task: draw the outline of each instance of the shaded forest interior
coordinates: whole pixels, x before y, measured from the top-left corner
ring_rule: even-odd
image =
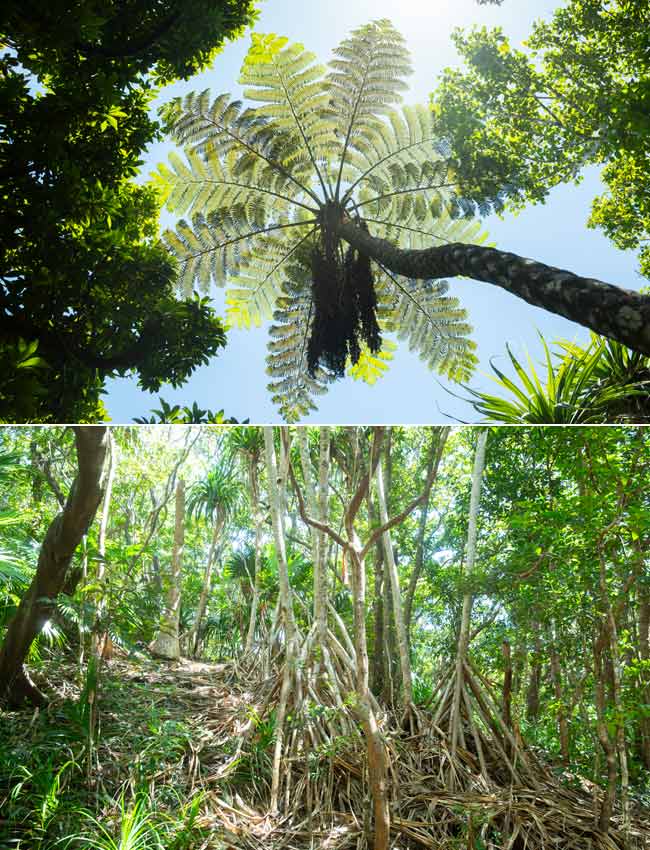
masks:
[[[650,847],[650,578],[648,568],[650,434],[644,428],[114,428],[0,429],[0,594],[0,846],[20,850],[61,847],[126,848],[414,848],[632,850]]]

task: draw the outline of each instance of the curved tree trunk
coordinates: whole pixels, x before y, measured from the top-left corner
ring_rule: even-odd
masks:
[[[435,279],[462,276],[496,285],[534,305],[578,323],[601,335],[615,340],[643,354],[650,355],[650,296],[585,277],[501,250],[471,244],[455,243],[423,250],[402,250],[385,240],[372,236],[346,218],[338,226],[338,232],[350,245],[396,274],[417,279]]]
[[[74,430],[78,463],[78,470],[63,509],[50,524],[41,546],[36,573],[15,614],[8,626],[4,643],[0,651],[0,697],[17,706],[27,700],[41,705],[46,699],[30,680],[23,663],[32,643],[48,619],[55,599],[65,586],[68,592],[74,592],[74,587],[68,572],[76,549],[94,519],[102,497],[102,473],[108,445],[107,427],[76,426]]]
[[[171,660],[178,660],[180,656],[179,631],[180,606],[181,598],[180,586],[184,541],[185,501],[185,488],[183,479],[179,478],[176,489],[175,508],[175,526],[171,566],[167,579],[166,603],[162,615],[158,633],[150,647],[152,654]]]

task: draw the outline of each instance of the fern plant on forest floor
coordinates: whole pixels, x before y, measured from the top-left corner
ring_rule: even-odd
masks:
[[[286,421],[295,421],[316,408],[313,399],[345,371],[372,384],[385,372],[395,346],[387,334],[403,339],[432,368],[453,380],[467,380],[476,362],[466,314],[443,281],[399,280],[393,273],[343,245],[336,226],[347,219],[404,248],[430,247],[452,241],[481,241],[478,223],[466,220],[477,212],[476,205],[455,195],[454,168],[443,145],[434,135],[431,110],[423,106],[397,108],[412,66],[403,39],[386,19],[356,29],[337,49],[328,69],[316,63],[315,55],[282,37],[255,35],[240,76],[246,98],[259,104],[246,109],[224,93],[211,100],[208,90],[169,102],[161,111],[172,139],[185,148],[185,160],[176,154],[153,176],[171,212],[191,216],[191,223],[182,220],[163,237],[179,263],[179,287],[188,297],[196,287],[208,291],[211,283],[226,284],[227,320],[236,327],[258,325],[272,318],[267,364],[273,398]],[[498,201],[480,206],[481,214],[500,206]]]

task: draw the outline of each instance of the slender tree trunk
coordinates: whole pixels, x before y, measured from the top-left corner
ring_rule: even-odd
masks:
[[[95,618],[92,632],[94,636],[93,647],[95,654],[101,657],[109,657],[112,652],[111,640],[107,631],[101,628],[106,609],[106,589],[104,585],[106,573],[106,540],[112,493],[117,465],[117,447],[109,429],[107,434],[108,444],[108,469],[102,507],[98,539],[98,555],[97,582],[99,586],[96,602]]]
[[[200,630],[207,606],[207,602],[210,591],[218,539],[223,529],[225,522],[225,517],[217,507],[216,514],[214,518],[214,523],[213,532],[204,574],[202,588],[199,600],[194,624],[191,634],[189,644],[193,657],[197,657],[200,640]]]
[[[616,748],[621,777],[621,804],[623,811],[623,829],[628,830],[630,819],[629,788],[629,772],[624,721],[625,714],[621,690],[622,671],[621,666],[620,649],[618,639],[618,629],[609,593],[606,570],[605,553],[601,545],[600,558],[600,581],[601,593],[605,610],[604,629],[609,651],[612,697],[616,714]]]
[[[297,655],[296,638],[296,627],[294,618],[292,597],[288,573],[283,521],[285,494],[279,490],[284,481],[283,470],[278,471],[274,443],[274,428],[266,426],[264,430],[264,437],[271,516],[277,555],[279,579],[279,602],[280,618],[284,626],[286,638],[285,663],[276,720],[276,735],[272,776],[270,811],[277,812],[280,783],[280,765],[284,741],[284,723],[288,698],[291,686],[292,670]],[[288,460],[288,451],[285,456]]]
[[[176,489],[175,506],[175,526],[171,567],[167,578],[166,601],[161,618],[158,634],[150,646],[152,654],[171,660],[176,660],[180,659],[179,628],[181,593],[181,575],[184,541],[185,507],[185,488],[183,479],[179,478]]]
[[[607,770],[607,782],[599,815],[599,829],[604,833],[608,833],[616,797],[617,764],[616,759],[616,747],[610,738],[606,718],[606,709],[605,686],[603,664],[603,651],[605,644],[605,637],[602,632],[594,642],[594,675],[596,716],[598,737],[605,755]]]
[[[473,600],[472,593],[468,590],[464,595],[459,633],[453,698],[450,723],[452,755],[455,756],[459,737],[461,700],[464,680],[464,671],[467,660],[470,632],[471,613]],[[477,526],[481,484],[485,461],[487,431],[483,430],[478,434],[472,477],[466,553],[465,577],[467,582],[471,582],[476,558]]]
[[[502,643],[502,652],[504,660],[504,675],[502,697],[502,708],[503,718],[508,727],[512,729],[512,693],[513,673],[511,655],[511,647],[509,641],[505,640]]]
[[[387,786],[387,762],[385,749],[371,702],[368,677],[369,669],[365,616],[366,612],[366,580],[364,559],[360,557],[361,547],[353,529],[348,529],[348,534],[352,533],[351,559],[355,632],[357,709],[364,731],[366,741],[368,768],[368,778],[373,805],[374,823],[374,850],[388,850],[389,843],[390,821]]]
[[[539,623],[536,619],[532,624],[533,640],[533,649],[530,667],[529,681],[526,696],[526,716],[529,721],[535,721],[539,718],[540,704],[541,660],[541,647]]]
[[[68,572],[76,549],[92,523],[102,497],[102,473],[108,445],[107,427],[78,426],[74,428],[78,466],[78,471],[63,508],[50,525],[41,546],[36,573],[13,618],[9,623],[0,653],[0,697],[16,706],[28,700],[41,705],[46,699],[31,681],[23,663],[31,645],[50,616],[55,599],[69,580]]]
[[[338,234],[355,248],[395,274],[417,279],[437,279],[462,276],[496,285],[534,305],[567,318],[646,355],[650,355],[650,297],[594,279],[586,278],[501,250],[463,243],[455,243],[423,250],[402,250],[385,240],[374,237],[347,218],[338,225]]]
[[[550,653],[550,659],[551,677],[553,685],[555,698],[557,705],[557,717],[559,736],[561,757],[563,765],[568,765],[570,760],[569,751],[569,734],[568,725],[564,703],[559,657],[556,644],[555,628],[553,627],[551,638]]]
[[[391,584],[394,617],[399,651],[404,705],[408,709],[413,703],[412,678],[408,641],[404,622],[399,577],[393,551],[390,532],[386,531],[382,536],[385,561]],[[378,462],[376,472],[376,484],[380,519],[381,525],[388,523],[388,516],[381,463]]]
[[[321,427],[319,437],[319,466],[318,489],[314,483],[309,452],[307,429],[301,428],[297,430],[299,448],[305,486],[306,501],[311,515],[323,523],[327,522],[329,475],[329,428]],[[325,533],[320,530],[310,526],[313,556],[313,588],[314,619],[317,635],[317,645],[323,646],[327,636],[327,601],[328,597],[327,586],[328,578],[327,574]]]
[[[315,585],[314,612],[318,641],[323,643],[327,640],[329,591],[328,557],[325,532],[319,530],[318,553],[319,560],[318,581]],[[322,523],[327,524],[329,517],[329,481],[330,459],[330,437],[329,428],[321,426],[319,438],[319,466],[318,499],[319,518]]]
[[[650,660],[650,592],[643,584],[639,589],[638,612],[638,641],[640,658],[647,665]],[[644,716],[639,723],[640,754],[645,767],[650,771],[650,718]],[[642,674],[641,690],[642,700],[646,705],[650,703],[650,670],[646,668]]]
[[[260,592],[260,575],[262,539],[262,520],[259,501],[259,485],[257,475],[257,457],[254,455],[249,458],[249,483],[251,495],[251,504],[253,519],[255,527],[255,558],[253,592],[245,650],[246,655],[251,652],[254,640]]]
[[[386,677],[385,635],[384,630],[384,583],[383,552],[381,541],[377,541],[375,548],[374,581],[374,601],[373,605],[374,621],[373,661],[372,670],[372,689],[374,694],[379,697],[384,693]],[[373,517],[372,503],[369,497],[368,504],[369,517]]]

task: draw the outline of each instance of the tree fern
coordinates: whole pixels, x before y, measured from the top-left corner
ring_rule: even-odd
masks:
[[[389,333],[406,342],[430,367],[455,380],[467,380],[475,363],[471,330],[459,301],[447,294],[447,283],[403,280],[345,246],[337,234],[337,224],[350,218],[373,234],[407,248],[421,248],[449,241],[481,241],[478,224],[467,219],[499,206],[499,197],[480,208],[455,194],[454,168],[442,143],[433,135],[431,111],[422,106],[399,106],[412,65],[403,38],[386,19],[356,29],[335,51],[328,69],[318,64],[315,55],[277,35],[255,35],[240,77],[248,107],[224,94],[212,99],[207,91],[175,99],[161,110],[171,137],[184,148],[184,159],[175,153],[154,177],[169,209],[181,217],[174,231],[165,233],[165,242],[179,261],[178,289],[188,296],[195,288],[207,292],[212,283],[226,286],[227,317],[232,326],[249,327],[272,319],[267,363],[272,397],[286,420],[296,421],[315,408],[314,397],[326,391],[329,383],[344,372],[373,383],[387,370],[392,344],[381,336]]]

